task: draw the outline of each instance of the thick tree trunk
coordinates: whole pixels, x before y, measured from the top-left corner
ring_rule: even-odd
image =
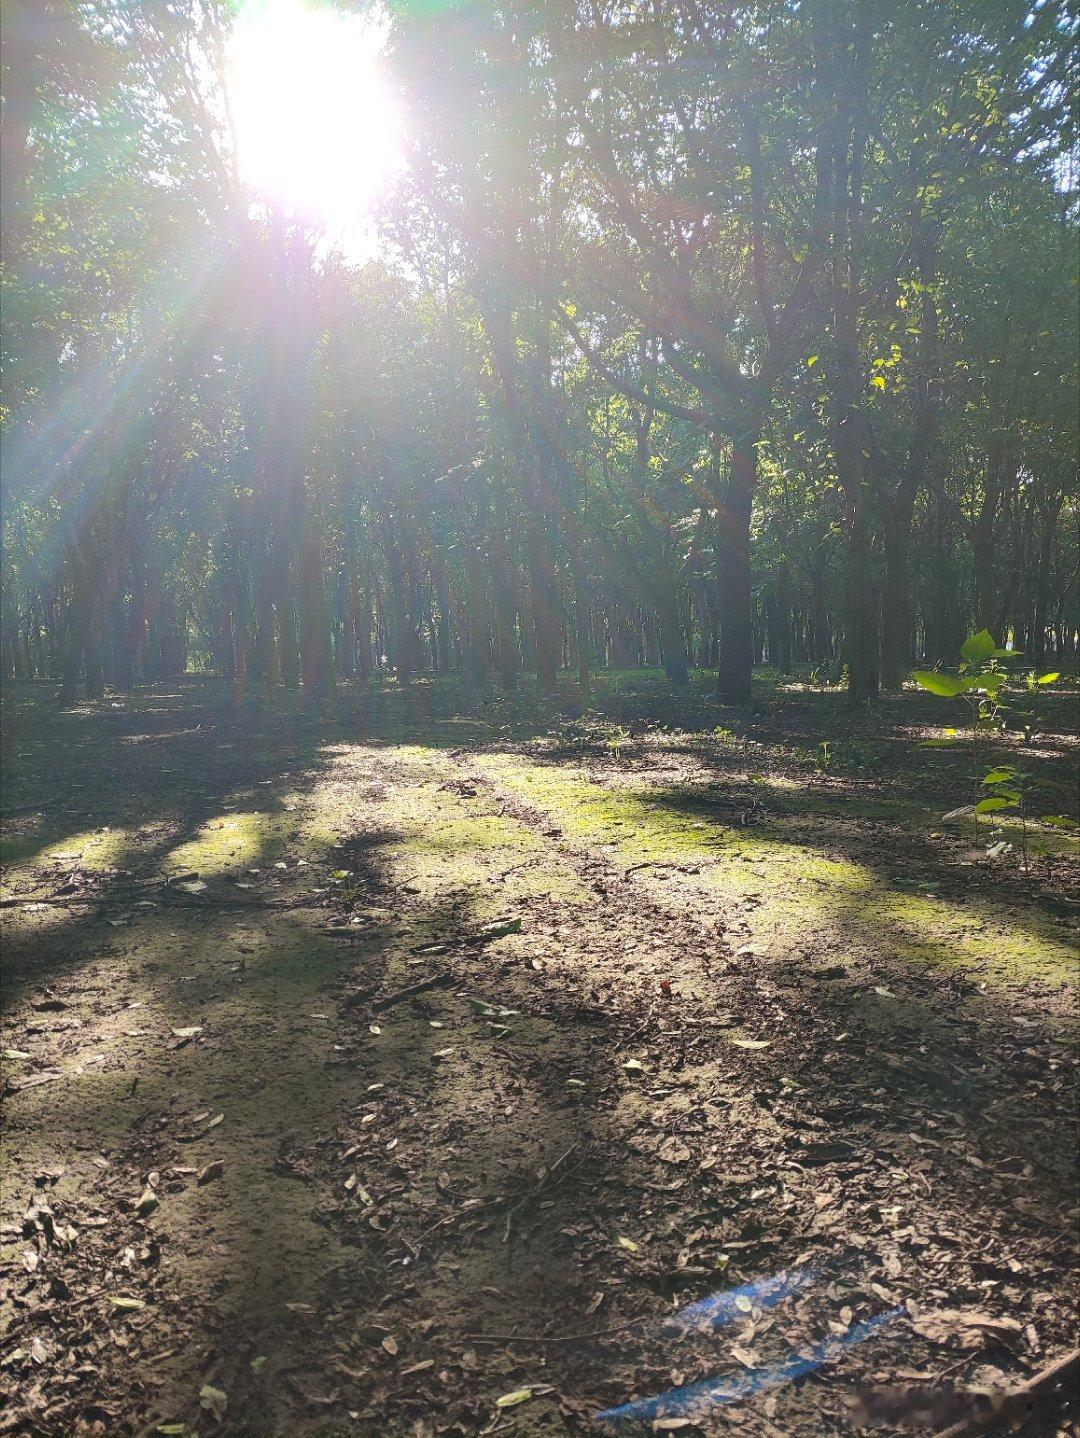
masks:
[[[657,626],[659,634],[665,673],[670,681],[680,687],[689,684],[689,662],[683,630],[679,614],[678,597],[673,588],[662,590],[656,597]]]
[[[881,684],[887,690],[900,690],[911,667],[909,648],[912,629],[910,598],[910,516],[906,522],[895,514],[885,540],[885,570],[881,600]]]
[[[312,529],[309,518],[305,515],[304,533],[300,551],[300,663],[304,689],[310,694],[320,694],[331,684],[330,630],[323,576],[322,547],[316,532]]]
[[[1048,627],[1048,613],[1053,573],[1052,560],[1057,524],[1064,498],[1063,491],[1048,497],[1040,507],[1039,555],[1035,583],[1030,650],[1032,659],[1039,660],[1045,655]]]
[[[832,648],[825,594],[825,559],[819,547],[812,556],[809,580],[810,586],[810,609],[808,625],[808,658],[812,664],[819,665],[828,661],[832,656]]]
[[[96,616],[98,597],[98,584],[96,580],[97,557],[84,551],[82,544],[77,544],[70,558],[72,575],[71,582],[71,593],[66,616],[64,648],[61,663],[61,688],[59,698],[61,705],[68,706],[77,702]]]
[[[845,592],[845,656],[848,668],[848,700],[854,708],[876,699],[879,688],[879,638],[878,607],[871,562],[872,545],[870,462],[874,444],[872,427],[867,413],[859,343],[862,282],[863,180],[867,134],[868,66],[872,29],[868,7],[856,6],[850,40],[849,75],[840,77],[840,102],[846,109],[837,128],[841,137],[833,161],[833,232],[832,311],[835,357],[832,366],[834,408],[833,451],[846,509],[847,569]]]
[[[519,655],[515,631],[519,608],[519,601],[516,574],[505,540],[500,517],[496,512],[493,516],[492,534],[490,588],[493,600],[493,619],[496,661],[502,687],[509,692],[516,687],[519,665]]]
[[[719,657],[716,698],[720,704],[748,705],[752,698],[752,676],[754,653],[750,542],[750,529],[757,474],[757,452],[755,445],[760,437],[760,425],[755,425],[733,443],[729,477],[724,501],[718,516],[717,544],[719,623]]]
[[[84,661],[87,699],[100,700],[105,694],[105,676],[103,658],[102,625],[96,617],[89,627],[84,650]]]
[[[852,706],[865,705],[877,698],[879,689],[879,653],[878,600],[872,567],[870,526],[863,507],[857,500],[849,512],[848,537],[848,566],[846,596],[845,649],[848,668],[848,695]]]
[[[528,551],[529,603],[535,668],[542,690],[548,695],[556,693],[562,631],[555,572],[551,559],[549,544],[541,520],[533,519],[529,526]],[[535,495],[526,495],[527,503],[535,504]]]

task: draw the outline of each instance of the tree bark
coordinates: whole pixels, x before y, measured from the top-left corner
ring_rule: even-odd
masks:
[[[750,526],[757,475],[757,452],[755,445],[760,436],[759,425],[734,442],[724,503],[719,511],[717,541],[719,628],[719,647],[716,702],[729,705],[749,705],[752,699],[753,639],[753,613],[750,550]]]

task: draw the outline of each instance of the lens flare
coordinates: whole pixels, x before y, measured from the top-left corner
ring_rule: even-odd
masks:
[[[300,0],[247,0],[237,17],[228,52],[227,90],[240,176],[256,198],[278,206],[292,216],[321,225],[331,234],[345,235],[363,227],[374,200],[401,162],[399,114],[380,64],[386,29],[370,16],[346,14],[330,6],[306,5]]]

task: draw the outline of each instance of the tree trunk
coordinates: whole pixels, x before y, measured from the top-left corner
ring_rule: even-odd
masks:
[[[718,517],[717,545],[719,624],[719,658],[716,693],[717,702],[730,705],[749,705],[752,699],[753,641],[753,614],[750,555],[750,526],[756,482],[757,443],[761,431],[758,423],[733,443],[730,471],[725,498]]]
[[[677,593],[672,588],[662,590],[656,597],[657,626],[659,634],[664,667],[667,678],[678,686],[689,685],[689,662],[683,630],[680,620]]]
[[[881,684],[887,690],[897,690],[901,688],[911,666],[908,650],[911,632],[909,577],[910,553],[910,518],[905,522],[894,514],[885,539],[885,569],[881,601]]]

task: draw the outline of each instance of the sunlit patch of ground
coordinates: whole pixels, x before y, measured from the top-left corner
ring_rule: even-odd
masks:
[[[924,1300],[929,1275],[951,1304],[984,1306],[1025,1325],[1011,1340],[1029,1367],[1068,1339],[1062,1212],[1068,1167],[1061,982],[1071,975],[1070,929],[1018,882],[1002,893],[956,840],[935,840],[919,801],[815,769],[811,744],[785,769],[779,746],[658,731],[622,739],[618,754],[589,731],[509,745],[431,687],[376,695],[328,720],[259,715],[250,729],[204,717],[212,689],[130,701],[119,730],[94,730],[102,715],[64,716],[87,737],[78,770],[107,776],[124,753],[122,781],[96,781],[77,805],[15,827],[36,833],[29,863],[6,876],[45,890],[77,866],[89,873],[81,907],[3,910],[10,972],[3,1046],[25,1056],[5,1060],[4,1318],[24,1325],[0,1370],[0,1386],[38,1394],[56,1431],[72,1431],[90,1403],[116,1438],[165,1421],[203,1429],[199,1392],[209,1382],[228,1394],[227,1432],[319,1438],[369,1431],[407,1438],[419,1421],[481,1431],[498,1420],[497,1396],[531,1386],[536,1395],[508,1412],[521,1438],[552,1438],[607,1403],[727,1364],[729,1347],[675,1348],[650,1329],[531,1348],[472,1334],[599,1334],[811,1252],[852,1255],[850,1300],[861,1314],[882,1306],[871,1279],[899,1301]],[[822,1407],[867,1374],[857,1365],[781,1399],[770,1421],[791,1438],[818,1438]],[[905,1333],[866,1361],[884,1375],[945,1360]],[[27,1204],[43,1197],[77,1235],[71,1248],[22,1231]],[[783,1316],[759,1341],[781,1346],[803,1335]],[[961,1372],[1012,1359],[949,1352]],[[161,744],[124,743],[143,723],[162,726]],[[190,871],[208,886],[191,894],[163,881]],[[155,1174],[157,1206],[143,1217],[134,1208]],[[119,1293],[146,1305],[125,1318],[109,1302]],[[649,684],[634,682],[628,701],[646,708]],[[428,978],[440,985],[378,1008]],[[991,1260],[1008,1289],[984,1287]]]
[[[694,870],[694,883],[722,891],[727,899],[754,900],[749,940],[778,957],[802,946],[809,914],[817,936],[830,950],[850,946],[857,958],[877,953],[883,961],[937,964],[970,972],[989,983],[1014,983],[1034,979],[1059,987],[1075,978],[1075,947],[1071,936],[1046,917],[1013,914],[993,898],[953,899],[898,889],[895,876],[883,872],[879,855],[866,864],[827,849],[859,850],[842,829],[823,834],[815,847],[782,838],[783,823],[762,819],[736,827],[697,817],[694,792],[666,790],[646,780],[623,776],[603,784],[583,773],[532,765],[518,757],[496,756],[478,760],[480,767],[536,806],[571,839],[601,845],[629,868],[658,869],[667,863]]]

